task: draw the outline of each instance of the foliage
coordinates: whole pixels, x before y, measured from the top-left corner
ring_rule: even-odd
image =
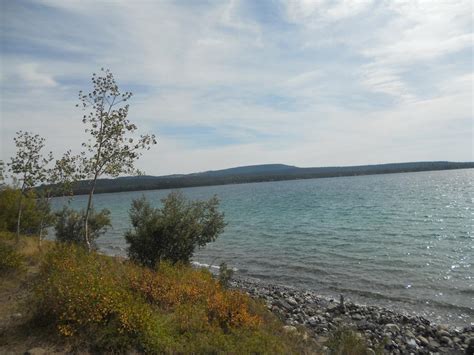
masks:
[[[229,283],[232,278],[233,274],[233,270],[227,267],[227,264],[224,262],[220,264],[219,269],[219,273],[218,278],[219,282],[222,287],[227,288],[229,285]]]
[[[280,322],[267,311],[263,305],[254,301],[242,293],[223,289],[210,273],[204,270],[197,270],[187,266],[162,263],[157,272],[128,262],[92,253],[71,244],[59,244],[48,253],[44,259],[33,299],[36,317],[45,327],[53,326],[60,335],[82,341],[92,349],[99,352],[125,352],[135,350],[153,353],[306,353],[308,344],[300,338],[295,338],[285,333]]]
[[[21,190],[8,187],[0,191],[0,230],[13,232],[16,231],[17,225],[17,216],[20,197],[22,200],[22,222],[20,228],[20,232],[24,234],[36,234],[40,230],[43,215],[45,218],[45,225],[50,226],[53,220],[53,216],[50,212],[49,205],[42,204],[37,198],[37,195],[33,189],[22,194]]]
[[[87,142],[82,144],[86,151],[82,155],[82,169],[85,178],[91,179],[88,203],[86,208],[84,237],[86,243],[90,248],[89,233],[89,212],[92,207],[92,199],[96,183],[98,177],[105,175],[116,177],[124,173],[132,174],[136,172],[133,164],[141,155],[141,150],[148,149],[157,142],[154,135],[142,135],[138,138],[132,137],[137,128],[128,118],[129,105],[125,103],[131,98],[132,93],[128,92],[121,93],[111,71],[102,69],[102,76],[94,73],[92,77],[93,90],[87,94],[79,92],[80,107],[89,112],[84,114],[82,122],[88,126],[85,130],[90,136]]]
[[[0,190],[2,190],[5,186],[5,177],[6,179],[5,172],[5,165],[3,161],[1,159],[0,161]]]
[[[56,238],[58,241],[63,242],[72,243],[80,245],[84,245],[84,218],[85,214],[84,210],[76,211],[65,206],[62,210],[57,213],[57,218],[55,226]],[[97,213],[93,210],[91,210],[89,221],[90,235],[89,235],[92,248],[95,248],[95,240],[105,233],[111,225],[110,220],[110,210],[104,209]]]
[[[83,178],[83,174],[81,170],[80,162],[81,157],[78,155],[72,155],[71,151],[67,150],[61,158],[56,160],[53,167],[48,170],[47,180],[46,181],[48,185],[42,189],[44,191],[44,195],[47,199],[51,198],[52,194],[61,195],[72,195],[73,185],[81,179]]]
[[[189,201],[179,192],[172,192],[162,201],[163,205],[161,209],[153,208],[144,197],[133,201],[130,214],[133,229],[127,232],[125,236],[126,240],[129,245],[128,253],[131,259],[149,267],[153,267],[164,259],[174,263],[181,262],[188,263],[196,248],[201,247],[210,242],[214,241],[223,230],[225,225],[223,214],[218,211],[219,202],[216,196],[207,201]]]
[[[365,339],[359,334],[352,330],[347,328],[342,327],[333,331],[325,345],[327,346],[331,354],[336,355],[368,355],[373,352],[369,351]]]
[[[0,276],[15,271],[24,271],[24,263],[25,261],[23,256],[19,253],[17,251],[13,246],[6,243],[1,237],[0,240]]]
[[[46,175],[46,165],[53,159],[51,151],[46,158],[42,156],[41,152],[45,145],[45,139],[38,135],[28,132],[19,131],[14,139],[17,150],[16,154],[8,164],[12,173],[17,177],[21,184],[21,190],[28,189],[45,180]]]
[[[16,231],[18,240],[21,230],[21,220],[23,209],[23,196],[25,192],[46,179],[47,171],[47,166],[53,159],[51,151],[47,157],[43,157],[41,152],[45,145],[45,139],[36,134],[28,132],[19,131],[14,139],[17,150],[15,156],[11,158],[11,162],[8,164],[13,175],[20,183],[20,189],[21,193],[18,200],[17,225]]]
[[[102,348],[119,348],[125,352],[128,346],[139,347],[138,335],[146,334],[153,325],[153,320],[150,307],[130,292],[127,288],[120,285],[121,275],[112,264],[112,260],[93,253],[88,253],[82,248],[76,246],[58,245],[47,255],[41,267],[41,279],[36,288],[34,301],[36,305],[37,318],[41,318],[46,322],[55,326],[59,334],[66,337],[81,335],[90,340],[94,346]]]

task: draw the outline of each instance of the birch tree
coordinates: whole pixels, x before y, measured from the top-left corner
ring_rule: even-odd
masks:
[[[47,171],[47,166],[53,159],[51,152],[45,156],[42,155],[42,151],[45,145],[45,139],[37,134],[27,132],[19,131],[14,139],[17,150],[15,155],[8,164],[10,171],[20,184],[20,195],[18,203],[16,238],[18,243],[21,229],[21,220],[24,195],[27,191],[46,179]]]
[[[46,184],[40,191],[40,197],[38,201],[39,208],[39,212],[41,215],[39,230],[39,246],[41,247],[42,240],[44,236],[44,232],[45,228],[51,225],[55,220],[51,218],[50,207],[50,201],[53,196],[72,196],[73,190],[73,184],[81,179],[82,177],[79,164],[80,162],[80,156],[74,156],[69,149],[62,157],[54,162],[54,166],[46,170],[45,182]]]
[[[131,92],[121,92],[110,70],[101,68],[101,74],[92,74],[92,89],[89,93],[79,92],[79,98],[80,102],[77,106],[82,108],[85,112],[82,121],[86,126],[85,132],[89,135],[89,139],[82,145],[84,149],[82,161],[83,172],[90,183],[90,187],[84,221],[84,241],[90,251],[91,245],[89,237],[89,218],[97,179],[102,176],[116,177],[122,174],[133,174],[138,172],[134,166],[135,161],[140,157],[143,151],[151,148],[156,142],[155,135],[151,134],[136,136],[134,134],[138,127],[128,119],[129,108],[128,101],[132,96]]]
[[[6,185],[5,182],[5,166],[4,161],[0,160],[0,190],[4,189]]]

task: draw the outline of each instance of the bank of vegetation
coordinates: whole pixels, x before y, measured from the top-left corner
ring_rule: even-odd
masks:
[[[128,259],[100,255],[97,251],[96,242],[111,226],[110,211],[94,209],[93,199],[99,177],[104,176],[112,177],[135,172],[134,164],[144,149],[149,149],[156,141],[154,134],[135,136],[136,127],[128,118],[128,102],[132,94],[120,92],[113,76],[107,69],[92,77],[92,89],[90,93],[79,92],[80,105],[84,110],[83,121],[88,138],[82,146],[84,150],[75,155],[69,150],[56,160],[51,153],[44,154],[45,139],[36,134],[20,131],[15,138],[16,153],[7,164],[0,163],[0,353],[21,353],[29,349],[33,353],[63,352],[164,353],[235,353],[302,354],[319,352],[320,346],[302,329],[288,328],[259,301],[238,290],[228,289],[231,271],[223,263],[218,278],[206,270],[192,268],[190,262],[195,250],[213,241],[222,233],[226,224],[216,196],[207,201],[191,201],[179,192],[171,193],[159,203],[141,198],[134,201],[130,208],[131,229],[123,236],[128,244]],[[54,194],[72,195],[74,183],[82,179],[88,180],[87,203],[82,210],[74,210],[67,206],[54,212],[49,204]],[[347,341],[336,336],[334,341],[327,343],[336,353],[346,353]],[[356,338],[358,353],[366,353],[363,341],[349,333],[352,342]],[[3,180],[6,171],[9,175],[9,185]],[[54,237],[45,238],[49,231],[54,231]],[[46,188],[37,189],[42,183]]]

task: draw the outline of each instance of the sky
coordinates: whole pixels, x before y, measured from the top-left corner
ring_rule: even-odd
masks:
[[[133,91],[128,118],[139,127],[139,133],[155,133],[159,142],[136,165],[150,175],[196,172],[252,164],[280,163],[304,167],[353,165],[432,160],[473,161],[473,8],[471,0],[392,0],[292,0],[280,1],[232,0],[122,1],[72,0],[16,1],[0,0],[1,57],[0,68],[0,159],[6,161],[14,154],[13,136],[19,130],[35,132],[46,138],[48,149],[58,156],[67,149],[78,153],[87,137],[81,120],[83,112],[77,108],[79,90],[89,91],[91,74],[110,67],[122,91]]]

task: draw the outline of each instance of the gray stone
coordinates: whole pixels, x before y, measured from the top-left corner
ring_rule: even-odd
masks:
[[[415,335],[409,330],[408,329],[405,333],[405,335],[409,338],[415,338]]]
[[[292,310],[294,308],[284,300],[283,299],[279,299],[276,301],[276,305],[288,311]]]
[[[411,339],[408,339],[406,343],[408,348],[410,349],[414,349],[418,348],[418,346],[415,339],[413,338],[409,338]]]
[[[286,300],[286,302],[292,306],[297,306],[298,304],[299,303],[295,300],[296,299],[292,297],[288,297]]]
[[[429,347],[433,349],[437,349],[441,346],[440,345],[436,340],[430,340],[429,343]]]
[[[357,313],[354,314],[350,317],[354,320],[359,321],[357,320],[362,320],[363,318],[361,314]]]
[[[317,326],[318,324],[319,323],[317,318],[313,316],[314,317],[310,317],[308,320],[308,324],[313,327]]]
[[[450,337],[450,333],[444,329],[440,329],[442,330],[438,330],[438,332],[437,332],[439,337],[441,338],[442,337]]]
[[[384,328],[389,331],[393,333],[395,332],[399,332],[400,330],[400,329],[397,325],[392,323],[389,323],[385,325]]]
[[[417,338],[422,345],[426,346],[430,343],[429,342],[426,338],[422,336],[418,336]]]
[[[452,341],[449,337],[445,336],[443,336],[439,339],[442,341],[440,342],[449,346],[451,346],[452,342]]]
[[[337,310],[339,307],[339,305],[334,302],[330,302],[332,303],[329,303],[326,309],[327,309],[327,311],[331,312]]]

